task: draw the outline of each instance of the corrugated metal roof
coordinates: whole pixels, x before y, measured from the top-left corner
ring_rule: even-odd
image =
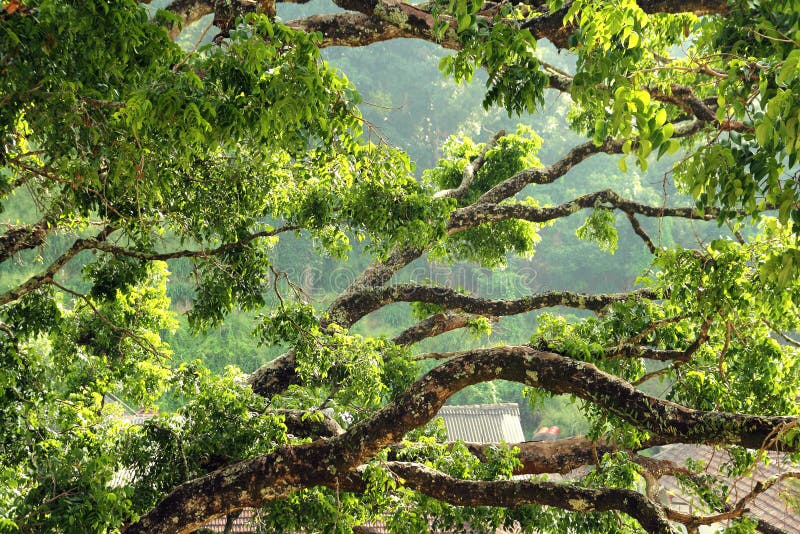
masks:
[[[521,425],[519,408],[516,403],[466,405],[444,406],[438,413],[443,419],[448,432],[448,439],[453,441],[458,440],[476,443],[517,443],[525,440]]]
[[[257,523],[256,510],[249,508],[245,508],[237,518],[233,521],[231,530],[229,531],[233,534],[251,534],[257,531]],[[223,533],[225,529],[227,519],[226,515],[212,520],[204,524],[202,528],[207,529],[215,533]]]
[[[767,452],[770,460],[769,465],[759,464],[752,477],[728,478],[721,471],[722,465],[730,460],[726,452],[712,447],[680,444],[663,447],[654,457],[669,460],[683,466],[688,458],[705,462],[707,473],[726,481],[730,488],[730,501],[735,502],[751,492],[758,482],[794,468],[783,453]],[[752,515],[788,532],[800,532],[800,515],[794,511],[781,499],[780,494],[792,491],[785,483],[777,484],[758,496],[747,505]],[[683,493],[675,478],[671,477],[663,477],[661,481],[671,505],[695,507],[694,501]]]

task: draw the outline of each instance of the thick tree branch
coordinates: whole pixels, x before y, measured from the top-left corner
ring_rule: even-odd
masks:
[[[319,32],[323,35],[320,47],[324,48],[334,46],[358,47],[399,38],[422,38],[429,41],[433,39],[408,29],[402,28],[378,18],[360,13],[348,12],[341,12],[330,14],[320,14],[301,19],[290,20],[286,24],[291,28],[308,32]],[[453,48],[457,44],[453,42],[447,41],[440,44],[446,48]]]
[[[214,0],[172,0],[164,9],[172,12],[180,17],[182,21],[182,25],[169,28],[169,34],[171,39],[175,39],[183,29],[204,16],[214,12],[215,4]]]
[[[289,350],[267,363],[260,367],[249,376],[247,382],[255,393],[264,397],[270,398],[284,391],[292,385],[300,384],[300,377],[296,369],[296,356],[293,350]]]
[[[444,502],[459,506],[491,506],[514,507],[526,504],[539,504],[582,513],[618,510],[634,518],[650,533],[675,533],[667,518],[663,507],[635,491],[612,488],[587,488],[564,483],[517,480],[489,481],[464,480],[455,478],[417,463],[387,462],[384,466],[401,481],[404,486]],[[353,480],[352,487],[344,486],[348,490],[358,490],[359,481]]]
[[[787,426],[797,424],[800,419],[793,417],[768,417],[695,410],[642,393],[623,380],[598,370],[595,366],[553,353],[542,352],[526,346],[474,350],[437,366],[371,417],[352,425],[345,433],[333,438],[302,445],[279,447],[272,453],[235,464],[179,486],[150,512],[125,532],[132,533],[188,532],[210,519],[247,506],[257,506],[269,500],[282,497],[296,489],[343,482],[348,472],[367,461],[382,449],[396,442],[409,431],[430,421],[450,396],[469,385],[499,379],[514,381],[560,394],[571,394],[597,405],[612,414],[662,437],[690,443],[738,445],[757,449]],[[796,445],[772,444],[787,450],[796,450]]]
[[[465,312],[472,314],[498,317],[518,314],[544,308],[560,306],[597,311],[612,303],[634,298],[655,299],[659,296],[649,290],[637,290],[632,292],[601,294],[586,294],[563,291],[552,291],[514,299],[491,299],[466,295],[446,287],[405,283],[380,288],[366,289],[350,295],[340,315],[330,318],[333,323],[342,320],[344,324],[354,324],[354,319],[363,317],[388,304],[398,302],[421,302],[440,305],[449,310]]]
[[[618,209],[626,213],[644,215],[650,217],[675,217],[699,220],[712,220],[716,215],[716,210],[710,209],[704,212],[692,207],[669,207],[651,206],[626,199],[611,190],[604,190],[581,196],[558,206],[546,207],[535,207],[523,204],[506,203],[500,204],[476,204],[456,210],[451,216],[447,231],[451,234],[483,224],[512,218],[541,223],[569,216],[583,209],[596,208]]]
[[[531,474],[544,474],[551,473],[566,474],[582,466],[595,464],[597,460],[605,454],[619,451],[620,447],[611,443],[593,441],[582,436],[578,436],[554,441],[531,441],[504,445],[476,443],[464,443],[472,454],[483,461],[487,456],[486,451],[491,447],[505,446],[511,448],[515,447],[519,449],[518,458],[522,466],[513,473],[516,475]]]
[[[76,240],[71,247],[54,261],[43,271],[38,274],[33,276],[23,283],[16,287],[0,294],[0,306],[4,305],[16,300],[33,291],[51,282],[60,269],[79,253],[84,250],[88,250],[93,248],[99,243],[105,240],[116,228],[108,226],[94,238],[81,238]]]
[[[322,46],[361,46],[397,38],[420,38],[434,43],[445,48],[459,49],[463,46],[453,31],[448,31],[441,40],[434,32],[434,19],[431,12],[420,6],[394,0],[338,0],[336,5],[350,11],[328,15],[316,15],[303,19],[289,21],[288,25],[297,29],[322,32],[323,37]],[[575,26],[563,26],[563,19],[569,7],[569,3],[563,8],[551,13],[544,13],[524,22],[521,27],[527,29],[538,39],[547,39],[559,48],[568,48],[568,37],[576,30]],[[640,7],[647,13],[669,12],[667,13],[692,12],[700,15],[725,12],[727,8],[725,0],[699,0],[678,3],[666,0],[639,2]],[[492,15],[479,15],[486,25],[496,24]],[[560,88],[564,84],[556,84],[553,88]]]
[[[284,422],[287,428],[288,433],[296,436],[305,437],[310,437],[314,439],[324,438],[328,438],[340,435],[344,432],[341,426],[333,419],[323,412],[319,411],[293,410],[288,409],[281,409],[274,412],[284,416]]]

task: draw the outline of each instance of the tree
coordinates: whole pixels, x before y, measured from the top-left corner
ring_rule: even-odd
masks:
[[[693,1],[453,2],[335,1],[342,11],[280,22],[274,2],[177,0],[156,11],[129,1],[3,0],[0,15],[0,121],[3,209],[32,201],[35,214],[6,225],[0,244],[5,277],[0,300],[1,359],[0,530],[30,532],[192,532],[214,517],[252,506],[265,509],[265,529],[352,531],[369,519],[384,518],[397,532],[469,525],[485,529],[518,521],[527,531],[669,532],[730,519],[732,532],[777,531],[747,514],[751,495],[731,501],[720,482],[688,467],[652,460],[643,451],[673,442],[731,447],[731,472],[743,474],[768,450],[798,454],[799,345],[790,335],[800,321],[797,152],[800,147],[800,4],[795,1]],[[436,165],[417,179],[403,150],[364,141],[358,94],[344,76],[320,58],[320,47],[362,45],[399,38],[425,39],[454,52],[440,64],[445,75],[468,82],[477,68],[489,73],[484,104],[519,114],[538,110],[546,90],[562,92],[573,100],[569,126],[589,137],[545,166],[535,156],[543,140],[526,127],[478,142],[455,136]],[[533,254],[545,224],[591,209],[578,235],[613,251],[618,213],[623,215],[653,257],[652,267],[629,292],[590,294],[557,290],[496,300],[437,284],[392,281],[414,260],[468,261],[499,269],[514,255]],[[553,442],[488,445],[443,443],[433,417],[449,396],[471,385],[497,379],[526,384],[529,396],[569,395],[592,423],[589,434]],[[191,259],[196,286],[188,320],[197,331],[215,327],[233,309],[260,312],[254,332],[263,344],[284,347],[283,354],[246,377],[234,369],[214,375],[198,361],[173,367],[161,333],[176,326],[165,296],[168,260]],[[274,246],[295,236],[310,237],[322,254],[343,257],[352,238],[366,242],[371,264],[322,310],[308,305],[295,280],[275,267]],[[605,188],[555,205],[540,205],[536,194],[608,154],[644,173],[655,158],[681,150],[660,204],[645,203]],[[567,307],[594,313],[580,316],[541,315],[528,343],[432,353],[415,353],[416,343],[460,328],[486,331],[492,320],[538,310]],[[690,249],[660,244],[646,218],[718,222],[728,235]],[[355,323],[395,303],[412,303],[403,331],[391,338],[353,334]],[[658,478],[675,473],[709,508],[687,516],[657,500]],[[123,422],[115,397],[137,406],[153,406],[168,394],[175,409],[136,427]],[[214,43],[183,50],[173,41],[182,29],[213,12]],[[536,55],[542,38],[575,57],[573,70],[556,69]],[[512,474],[567,473],[582,465],[595,468],[569,482],[511,479]],[[669,386],[660,397],[641,390],[655,378]],[[63,274],[78,265],[84,281]]]

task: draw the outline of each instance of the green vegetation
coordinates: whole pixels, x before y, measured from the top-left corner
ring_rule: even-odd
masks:
[[[277,5],[272,1],[1,0],[0,16],[0,424],[0,532],[194,532],[211,518],[259,507],[264,531],[350,532],[382,520],[395,532],[519,527],[525,532],[671,532],[729,520],[722,528],[735,534],[775,528],[750,514],[747,505],[763,488],[738,497],[697,465],[655,464],[647,459],[652,447],[677,443],[715,445],[732,451],[728,471],[746,475],[766,457],[752,450],[784,451],[800,461],[800,344],[791,337],[800,325],[800,190],[797,178],[800,141],[800,4],[795,1],[655,1],[443,2],[334,1],[334,5]],[[444,403],[519,402],[528,438],[540,424],[559,426],[566,441],[496,444],[447,443],[437,412]],[[687,516],[657,500],[659,477],[679,472],[701,504]],[[130,421],[131,405],[155,415],[139,425]],[[546,479],[582,467],[571,479]]]

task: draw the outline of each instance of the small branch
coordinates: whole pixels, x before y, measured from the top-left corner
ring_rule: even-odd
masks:
[[[687,318],[688,314],[679,315],[653,321],[641,332],[629,340],[629,344],[638,344],[657,329],[663,326],[675,323]]]
[[[87,296],[70,289],[53,280],[50,284],[67,293],[83,301],[102,322],[111,329],[130,338],[144,350],[158,356],[162,355],[150,341],[127,328],[121,327],[115,324],[102,313]]]
[[[438,191],[433,196],[433,198],[450,198],[461,199],[468,191],[476,175],[484,164],[486,155],[496,144],[499,139],[507,134],[503,129],[496,133],[485,146],[479,155],[471,162],[466,165],[463,172],[461,184],[456,188]]]
[[[453,330],[466,327],[473,316],[447,312],[434,314],[403,331],[392,340],[395,344],[403,346],[410,346],[424,339],[437,336]]]
[[[94,238],[90,238],[86,239],[82,238],[76,240],[70,248],[60,256],[43,271],[38,274],[33,276],[23,283],[14,288],[0,294],[0,306],[4,305],[16,300],[29,293],[53,281],[53,278],[60,269],[81,251],[90,249],[100,242],[105,240],[115,229],[114,227],[109,225]]]
[[[633,230],[644,242],[651,254],[656,254],[657,248],[651,239],[648,235],[644,230],[639,222],[636,218],[634,214],[627,212],[624,213],[630,222]]]
[[[689,361],[696,352],[708,339],[709,330],[712,323],[712,318],[708,316],[700,326],[700,330],[696,339],[684,350],[670,349],[659,349],[628,343],[620,345],[611,349],[607,349],[605,353],[605,358],[630,357],[640,357],[660,361],[667,361],[684,362]]]
[[[673,366],[668,366],[661,369],[647,373],[638,379],[632,382],[632,385],[636,387],[653,378],[664,375],[668,373],[672,370]]]
[[[183,59],[172,68],[173,72],[177,72],[197,50],[210,29],[213,27],[213,21],[211,21],[204,29],[199,37],[196,41],[192,49],[187,53]]]
[[[762,318],[762,322],[772,330],[776,334],[792,346],[800,348],[800,342],[790,337],[780,330],[774,327],[766,318]]]
[[[106,242],[99,242],[90,248],[105,252],[149,261],[174,259],[191,257],[198,258],[206,258],[222,254],[229,251],[241,248],[253,241],[260,238],[274,236],[284,232],[299,230],[300,226],[290,225],[287,225],[273,230],[256,232],[248,235],[235,242],[227,243],[213,249],[203,250],[183,250],[161,253],[151,253],[132,250],[110,244]]]
[[[667,509],[667,515],[670,520],[679,522],[690,527],[697,527],[703,525],[709,525],[740,517],[747,511],[745,507],[757,497],[775,485],[786,479],[796,479],[800,478],[800,471],[791,471],[782,473],[769,478],[763,481],[757,482],[753,490],[746,495],[733,506],[718,514],[701,517],[693,516],[669,509]]]

